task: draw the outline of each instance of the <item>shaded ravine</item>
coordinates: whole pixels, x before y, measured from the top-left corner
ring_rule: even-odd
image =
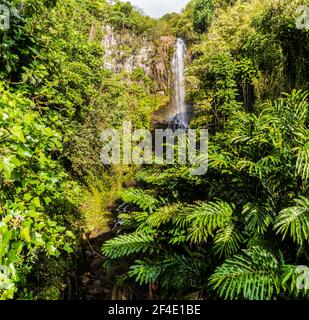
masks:
[[[102,232],[98,230],[84,234],[81,249],[78,255],[79,264],[77,272],[77,285],[78,289],[74,299],[98,300],[121,299],[137,298],[144,299],[149,299],[149,293],[141,290],[135,293],[134,297],[128,297],[120,292],[114,293],[113,283],[109,283],[109,280],[104,271],[103,266],[105,259],[101,254],[101,248],[104,242],[116,236],[119,221],[111,225],[109,232]],[[184,40],[178,38],[175,45],[175,51],[171,66],[174,80],[173,87],[173,97],[171,102],[159,117],[160,121],[153,122],[153,129],[165,129],[170,128],[174,130],[180,129],[185,130],[189,129],[190,108],[185,99],[185,74],[186,46]],[[126,209],[126,205],[118,202],[111,210],[111,215],[117,217],[118,213],[123,213]]]

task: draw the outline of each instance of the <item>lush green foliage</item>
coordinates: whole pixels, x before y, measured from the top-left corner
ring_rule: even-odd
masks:
[[[128,267],[127,275],[134,278],[141,284],[157,283],[159,287],[157,294],[161,297],[169,297],[180,298],[199,289],[203,295],[219,296],[225,298],[271,299],[286,295],[302,297],[309,292],[297,290],[296,285],[289,285],[297,277],[296,265],[308,263],[308,228],[309,224],[307,172],[308,160],[300,160],[307,151],[308,129],[308,95],[296,90],[290,95],[273,103],[269,102],[260,107],[262,112],[256,115],[237,110],[232,111],[225,130],[213,137],[210,147],[209,162],[209,170],[206,176],[194,181],[187,179],[183,172],[189,168],[171,170],[163,166],[140,174],[136,177],[147,187],[143,192],[140,188],[125,191],[123,198],[126,202],[137,206],[142,210],[119,216],[127,228],[127,233],[107,242],[103,247],[103,254],[113,259],[133,255],[132,265]],[[299,171],[299,161],[304,164]]]
[[[109,258],[108,268],[117,263],[123,263],[121,283],[129,286],[133,280],[143,286],[148,285],[157,298],[187,298],[202,297],[208,299],[247,299],[256,300],[308,298],[309,290],[301,290],[297,284],[299,275],[296,266],[308,264],[309,207],[308,202],[308,138],[308,84],[307,80],[308,30],[297,30],[295,24],[295,11],[300,1],[213,1],[213,20],[210,26],[209,1],[193,1],[176,21],[180,33],[180,20],[186,19],[186,36],[195,24],[198,32],[209,31],[193,38],[193,63],[189,66],[187,75],[189,100],[196,106],[191,126],[199,128],[208,128],[211,133],[208,158],[200,154],[200,161],[208,162],[208,171],[205,176],[193,177],[189,175],[189,167],[181,165],[147,167],[137,175],[137,188],[126,191],[122,199],[131,206],[130,212],[122,213],[119,217],[123,223],[122,234],[103,245],[103,254]],[[296,41],[301,49],[297,57],[293,51]]]
[[[130,2],[124,2],[117,0],[112,8],[109,5],[108,10],[113,12],[108,14],[108,20],[117,28],[123,31],[128,29],[139,35],[143,34],[147,34],[149,36],[153,35],[154,28],[156,27],[155,21],[151,18],[147,16],[143,15],[135,9]]]
[[[188,98],[196,107],[196,111],[199,115],[193,124],[199,127],[204,123],[208,124],[209,129],[220,130],[224,127],[226,118],[229,114],[232,104],[234,109],[243,107],[249,112],[259,111],[254,109],[267,99],[276,99],[284,92],[288,92],[293,88],[299,88],[308,89],[307,79],[308,69],[307,58],[308,54],[308,31],[296,29],[296,9],[301,1],[266,1],[238,1],[232,6],[219,7],[219,1],[216,2],[216,18],[210,26],[209,30],[193,48],[194,60],[188,71]],[[296,54],[295,47],[300,48]]]
[[[202,33],[206,31],[210,25],[213,17],[213,5],[211,0],[196,0],[195,2],[193,16],[193,21],[194,28],[196,32]]]
[[[50,119],[41,119],[39,113],[31,110],[33,106],[33,101],[24,98],[20,93],[13,94],[6,91],[2,85],[0,91],[1,95],[0,100],[1,113],[0,117],[1,131],[0,163],[1,195],[1,215],[0,228],[1,232],[0,253],[0,264],[5,272],[2,274],[8,278],[1,279],[1,288],[6,289],[1,292],[1,298],[12,298],[16,290],[16,284],[25,281],[24,277],[30,270],[29,261],[36,262],[42,253],[54,256],[59,256],[60,250],[65,249],[70,254],[73,250],[70,244],[75,237],[66,227],[68,223],[67,218],[61,214],[69,214],[69,206],[73,207],[74,203],[67,192],[68,188],[74,188],[74,184],[69,182],[67,175],[57,161],[52,156],[61,151],[62,147],[60,139],[60,133],[48,127],[45,122]]]
[[[73,0],[61,1],[13,0],[4,2],[11,10],[11,28],[0,32],[0,178],[1,184],[0,207],[0,265],[5,269],[0,279],[0,299],[23,297],[29,298],[58,299],[63,295],[68,277],[64,272],[69,272],[71,258],[66,255],[76,250],[75,239],[85,227],[80,209],[87,206],[82,204],[104,196],[112,199],[115,171],[104,167],[99,160],[100,147],[99,134],[107,126],[119,126],[123,120],[131,120],[139,127],[149,127],[149,113],[155,107],[154,94],[156,87],[154,81],[146,76],[143,70],[136,70],[130,75],[125,72],[116,74],[104,68],[102,38],[102,24],[110,23],[115,28],[150,37],[155,20],[140,14],[131,5],[118,1],[114,6],[105,1],[90,0],[86,1]],[[106,180],[103,190],[97,188],[96,180]],[[106,203],[99,199],[98,210],[104,211]],[[54,265],[52,256],[56,256],[59,263]],[[47,276],[44,267],[51,268]],[[79,194],[88,195],[86,199]]]
[[[120,43],[126,57],[145,44],[158,45],[162,35],[184,37],[187,41],[190,61],[187,74],[188,99],[195,108],[191,128],[208,128],[211,133],[208,158],[203,153],[199,157],[201,162],[209,163],[206,176],[190,176],[189,167],[181,164],[153,166],[140,170],[136,176],[136,186],[121,192],[121,200],[127,205],[117,218],[121,226],[118,236],[104,243],[102,251],[107,258],[106,266],[112,282],[123,288],[141,288],[156,298],[261,299],[308,298],[308,291],[299,288],[297,266],[308,264],[309,218],[308,180],[309,176],[308,85],[309,32],[295,27],[295,9],[305,1],[297,0],[263,1],[191,0],[181,14],[169,14],[156,21],[144,15],[128,3],[116,0],[113,5],[103,0],[5,0],[11,11],[11,28],[0,33],[0,299],[58,299],[63,297],[72,258],[82,231],[90,227],[102,227],[106,208],[117,198],[124,182],[131,186],[130,177],[136,168],[104,166],[99,161],[100,146],[99,133],[108,126],[119,127],[124,120],[131,120],[135,128],[149,128],[152,112],[167,100],[160,95],[156,79],[148,77],[142,69],[114,72],[104,67],[103,25],[109,24],[123,37],[132,38],[133,47]],[[166,41],[161,52],[170,57],[172,53]],[[162,65],[161,57],[154,57],[152,63]]]

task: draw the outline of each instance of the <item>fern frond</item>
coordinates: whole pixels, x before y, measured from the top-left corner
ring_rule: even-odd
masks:
[[[198,225],[190,228],[189,229],[189,233],[188,240],[196,244],[200,244],[201,243],[206,242],[210,234],[210,229],[202,225]]]
[[[217,268],[214,273],[210,278],[210,284],[220,297],[226,299],[243,299],[243,298],[251,300],[270,300],[280,293],[280,265],[276,258],[269,252],[259,247],[253,247],[243,251],[243,254],[235,256],[225,261],[224,264]]]
[[[275,154],[271,154],[261,159],[257,162],[257,166],[264,168],[278,167],[280,165],[281,161],[281,159],[280,154],[274,153]]]
[[[301,90],[298,90],[294,89],[290,94],[283,93],[286,97],[285,101],[286,101],[290,108],[291,109],[295,111],[296,117],[296,121],[299,123],[305,123],[307,119],[309,108],[308,98],[309,96],[309,92]]]
[[[162,167],[159,171],[159,169],[149,169],[141,171],[142,172],[137,173],[136,177],[137,181],[159,186],[164,187],[169,185],[171,180],[173,176],[173,169],[168,169],[162,170]]]
[[[235,166],[236,169],[242,172],[243,171],[245,171],[251,174],[251,173],[255,172],[256,163],[252,161],[248,160],[239,160]]]
[[[287,293],[293,295],[297,297],[301,296],[306,297],[308,298],[309,294],[309,267],[305,266],[284,265],[283,268],[284,272],[283,276],[282,285],[283,290]]]
[[[187,220],[191,225],[189,233],[189,238],[192,242],[197,243],[205,242],[208,236],[213,234],[214,230],[224,227],[228,223],[230,223],[232,218],[233,212],[233,204],[231,207],[227,202],[219,201],[215,203],[216,202],[203,203],[198,205],[192,208],[193,211],[194,212],[188,215]]]
[[[165,269],[166,265],[160,261],[159,263],[149,259],[144,259],[146,260],[137,260],[134,265],[130,267],[130,269],[128,273],[129,277],[134,278],[141,285],[154,283]]]
[[[263,234],[267,231],[269,227],[274,221],[272,214],[272,212],[269,212],[269,208],[267,207],[257,207],[255,204],[249,203],[245,205],[242,213],[245,217],[246,225],[246,229],[248,233],[252,234],[254,233]]]
[[[205,283],[203,279],[205,278],[205,265],[203,257],[197,254],[188,257],[183,255],[175,255],[170,257],[169,261],[170,265],[168,271],[171,271],[163,277],[162,282],[163,286],[171,287],[179,292],[184,292],[189,289],[196,288],[200,289],[200,286],[203,286]]]
[[[303,180],[308,180],[309,178],[309,137],[307,137],[307,139],[308,141],[301,147],[294,149],[294,151],[297,151],[297,155],[296,170],[297,175],[301,176]],[[309,130],[307,130],[308,131],[309,133]]]
[[[203,260],[200,256],[188,257],[181,255],[166,256],[165,259],[157,260],[148,259],[138,260],[135,263],[130,269],[128,273],[129,276],[135,278],[140,285],[153,283],[160,278],[163,287],[177,289],[177,291],[183,291],[196,286],[198,282],[203,282],[203,278],[202,273],[205,268]]]
[[[257,162],[255,162],[248,160],[240,160],[236,165],[236,169],[247,172],[251,175],[257,176],[261,179],[271,172],[272,169],[278,167],[278,166],[281,162],[280,155],[276,154],[272,154],[265,157],[261,159]]]
[[[147,220],[148,224],[153,227],[158,227],[163,224],[167,223],[173,219],[181,210],[181,204],[172,204],[174,205],[170,205],[159,208],[157,211],[150,215],[148,219]]]
[[[155,239],[154,239],[153,235],[148,234],[141,232],[134,232],[136,233],[121,235],[104,243],[102,249],[102,254],[109,258],[115,259],[137,253],[145,253],[147,252],[151,254],[159,250],[155,243]]]
[[[240,244],[244,239],[242,235],[238,230],[234,224],[229,224],[218,232],[214,240],[214,248],[215,252],[220,258],[223,256],[227,258],[236,253],[240,248]]]
[[[144,190],[133,188],[131,188],[124,191],[121,196],[123,201],[127,203],[137,205],[140,209],[144,210],[148,210],[151,212],[159,205],[160,201],[156,198],[150,195],[143,191]]]
[[[299,245],[301,245],[306,241],[308,241],[309,237],[309,199],[304,197],[301,198],[294,201],[299,205],[293,207],[287,208],[281,211],[276,219],[276,223],[274,229],[277,230],[277,234],[281,234],[284,240],[288,234],[292,237],[293,241]]]
[[[169,234],[171,238],[170,237],[169,243],[173,245],[178,245],[187,243],[188,238],[187,237],[187,231],[184,229],[180,227],[174,227],[174,228],[170,230]]]
[[[231,165],[231,161],[232,155],[229,153],[223,152],[217,153],[219,152],[211,152],[208,157],[209,165],[210,168],[216,168],[221,170],[224,169],[229,168]]]
[[[149,216],[149,213],[145,212],[133,212],[131,213],[124,213],[119,215],[118,217],[119,219],[123,224],[126,228],[130,228],[137,227],[145,222]]]

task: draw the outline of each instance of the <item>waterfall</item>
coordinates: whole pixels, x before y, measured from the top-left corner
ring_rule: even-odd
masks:
[[[174,106],[172,123],[177,126],[185,129],[189,126],[187,125],[188,119],[188,106],[185,101],[185,66],[186,48],[185,43],[183,39],[178,38],[176,44],[176,48],[174,57],[172,63],[173,72],[175,81],[174,86],[175,93],[174,100]]]

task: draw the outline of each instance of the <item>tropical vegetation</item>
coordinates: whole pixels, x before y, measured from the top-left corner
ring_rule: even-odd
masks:
[[[69,299],[75,295],[72,274],[76,268],[85,232],[95,229],[106,231],[117,222],[121,226],[110,240],[104,241],[100,255],[106,260],[102,269],[113,291],[119,289],[126,297],[155,299],[237,299],[260,300],[285,299],[309,299],[309,290],[299,285],[300,274],[299,266],[309,266],[309,203],[308,190],[309,168],[309,59],[309,29],[297,27],[299,5],[309,5],[308,0],[191,0],[181,14],[171,13],[159,19],[150,18],[127,2],[100,0],[1,0],[10,10],[10,29],[0,31],[0,299]],[[156,47],[167,38],[181,37],[186,41],[188,54],[186,75],[187,101],[194,109],[190,124],[190,128],[210,130],[208,154],[199,153],[199,161],[208,165],[208,173],[202,176],[190,176],[190,166],[179,163],[137,167],[128,165],[105,166],[100,161],[100,132],[112,126],[119,129],[124,121],[131,121],[135,128],[151,128],[152,113],[167,106],[173,94],[172,87],[162,92],[162,79],[169,83],[169,75],[149,74],[142,68],[115,71],[104,64],[106,49],[102,43],[105,25],[109,25],[121,36],[132,39],[134,48],[146,43]],[[132,55],[134,50],[126,40],[119,44],[126,56]],[[160,53],[170,57],[174,49],[166,43]],[[157,55],[150,64],[164,64]]]

